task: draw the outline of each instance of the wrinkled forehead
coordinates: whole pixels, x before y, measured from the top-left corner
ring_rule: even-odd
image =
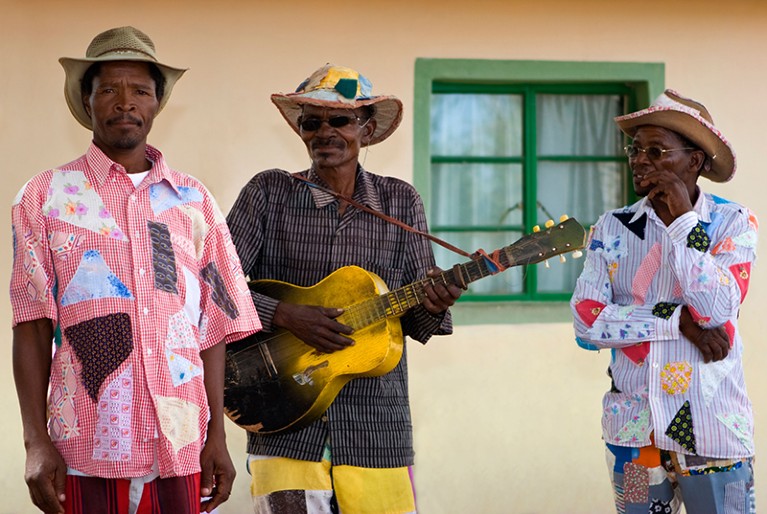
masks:
[[[643,125],[638,127],[634,135],[633,140],[638,142],[651,143],[676,142],[683,142],[683,137],[675,131],[656,125]]]
[[[323,117],[344,116],[348,116],[354,114],[358,114],[357,111],[350,106],[349,108],[327,107],[307,104],[302,107],[302,116]]]

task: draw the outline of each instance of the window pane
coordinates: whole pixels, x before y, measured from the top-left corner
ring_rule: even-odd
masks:
[[[565,254],[566,262],[561,264],[559,257],[555,257],[549,260],[549,269],[542,264],[538,264],[537,279],[537,291],[543,293],[562,293],[571,294],[574,289],[576,280],[582,270],[584,258],[574,259],[571,254]]]
[[[520,156],[522,152],[522,99],[520,95],[460,94],[433,94],[431,106],[431,155],[444,156]]]
[[[433,208],[432,213],[432,225],[439,226],[497,226],[522,225],[522,166],[518,164],[456,164],[436,163],[432,165],[433,174],[432,187]]]
[[[622,114],[623,97],[617,95],[559,95],[541,94],[536,97],[538,136],[537,143],[539,155],[615,156],[621,154],[623,139],[612,118]]]
[[[537,176],[537,196],[540,206],[538,216],[552,216],[556,222],[561,214],[567,214],[583,223],[594,223],[602,212],[623,206],[626,201],[624,197],[625,165],[621,163],[605,162],[551,162],[539,161]]]
[[[507,232],[464,232],[460,233],[434,232],[437,236],[468,252],[473,252],[481,248],[489,254],[495,250],[507,246],[522,237],[522,233],[509,231]],[[516,266],[496,275],[473,282],[464,296],[481,295],[491,295],[520,294],[524,292],[524,266]],[[438,266],[445,270],[450,269],[456,263],[462,264],[468,262],[467,258],[458,255],[438,245],[432,244]]]

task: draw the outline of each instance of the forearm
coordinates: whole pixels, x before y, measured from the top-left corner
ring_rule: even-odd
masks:
[[[50,319],[39,319],[17,325],[13,330],[13,370],[22,421],[24,441],[27,448],[39,441],[50,442],[47,430],[47,393],[49,384],[52,355],[53,330]]]
[[[226,350],[226,345],[221,342],[201,352],[200,356],[203,362],[204,370],[204,381],[208,403],[210,411],[210,418],[208,428],[208,438],[215,437],[225,437],[223,414],[224,382]]]

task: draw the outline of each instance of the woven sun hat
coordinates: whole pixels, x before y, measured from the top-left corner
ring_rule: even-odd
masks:
[[[372,83],[364,76],[349,68],[327,64],[317,70],[299,85],[295,92],[286,94],[278,93],[271,96],[272,101],[295,132],[299,133],[298,119],[304,105],[312,105],[329,108],[354,109],[365,106],[373,106],[375,112],[376,128],[369,143],[371,145],[381,142],[391,135],[401,122],[403,106],[400,100],[393,96],[372,96]]]
[[[733,149],[726,137],[715,127],[712,117],[708,111],[701,103],[682,96],[674,90],[667,89],[647,108],[633,113],[613,118],[617,125],[627,135],[633,138],[638,128],[645,125],[658,126],[678,133],[702,149],[712,160],[711,170],[704,170],[701,175],[715,182],[727,182],[734,176],[736,169],[736,157]]]
[[[73,58],[63,57],[58,59],[65,71],[65,97],[70,110],[78,122],[90,130],[92,129],[91,120],[84,108],[81,93],[81,81],[87,69],[96,62],[127,61],[146,62],[155,64],[164,76],[166,80],[164,95],[159,104],[158,112],[164,107],[176,82],[186,70],[172,67],[158,62],[155,53],[155,46],[151,39],[143,32],[133,27],[126,26],[107,30],[94,37],[87,49],[85,58]]]

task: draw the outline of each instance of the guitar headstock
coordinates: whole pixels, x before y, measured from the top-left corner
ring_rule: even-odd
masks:
[[[547,221],[542,230],[539,226],[534,227],[533,233],[525,236],[503,250],[509,261],[509,265],[533,264],[546,261],[553,256],[560,255],[560,260],[564,261],[564,254],[574,252],[575,259],[583,254],[579,251],[586,246],[587,232],[575,219],[563,215],[557,225],[551,220]]]

